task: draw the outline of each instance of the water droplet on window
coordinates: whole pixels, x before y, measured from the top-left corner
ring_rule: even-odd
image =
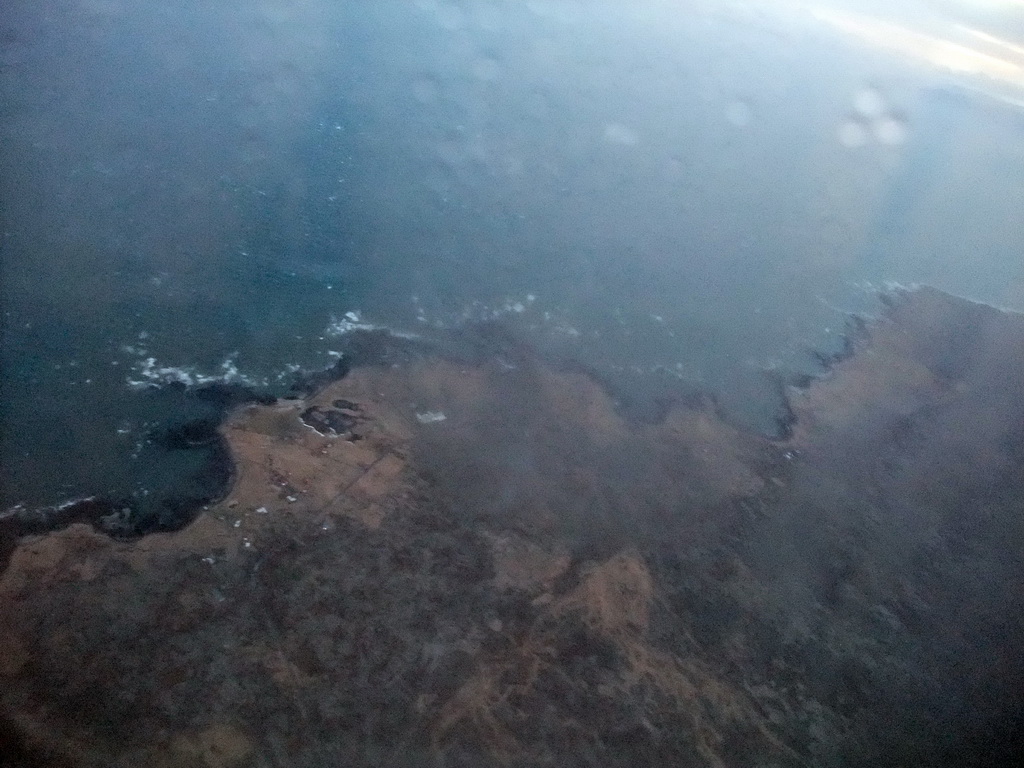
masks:
[[[664,167],[664,171],[666,176],[671,179],[679,179],[685,176],[685,165],[678,157],[671,157],[666,160]]]
[[[465,143],[462,137],[456,133],[451,133],[438,143],[436,147],[438,157],[446,164],[450,166],[454,166],[462,164],[466,158]]]
[[[491,81],[495,80],[499,77],[501,69],[500,65],[497,60],[491,57],[484,56],[477,59],[473,65],[473,73],[476,78],[483,81]]]
[[[532,118],[538,121],[546,121],[551,119],[553,111],[552,100],[545,91],[534,90],[528,96],[525,103],[525,112]]]
[[[839,141],[844,147],[851,148],[857,148],[865,145],[868,139],[868,131],[866,127],[856,120],[851,119],[843,122],[839,128],[837,133]]]
[[[540,0],[528,0],[525,5],[529,11],[538,16],[545,17],[551,15],[552,10],[547,3]]]
[[[465,14],[461,8],[456,5],[448,3],[439,6],[437,12],[437,20],[441,27],[450,31],[455,31],[463,28],[466,23],[466,19]]]
[[[481,4],[473,6],[470,12],[474,23],[477,28],[483,31],[497,31],[502,25],[502,19],[501,10],[496,7],[489,4]]]
[[[437,82],[433,77],[427,76],[423,76],[414,80],[413,87],[413,94],[415,99],[419,102],[425,104],[435,102],[439,94],[439,87]]]
[[[886,145],[893,146],[900,145],[906,141],[908,130],[905,122],[901,119],[894,116],[888,116],[876,122],[873,127],[874,134],[879,143]]]
[[[884,98],[880,92],[873,88],[864,88],[857,93],[854,98],[853,107],[854,111],[860,116],[870,120],[879,117],[885,113],[887,106]]]
[[[737,100],[730,103],[726,109],[726,117],[729,122],[736,127],[744,127],[749,124],[752,118],[752,111],[750,106],[745,101]]]
[[[604,138],[607,142],[617,144],[628,146],[635,146],[639,141],[639,136],[633,129],[621,124],[614,123],[606,125],[604,132]]]

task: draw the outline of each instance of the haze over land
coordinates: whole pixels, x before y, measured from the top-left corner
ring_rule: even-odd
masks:
[[[31,766],[603,765],[1002,765],[1020,756],[1024,680],[1021,450],[1024,282],[1019,221],[1024,205],[1024,18],[1014,2],[690,2],[202,0],[5,0],[0,22],[0,764]]]
[[[235,476],[228,496],[181,531],[124,542],[79,525],[20,543],[0,577],[0,755],[12,766],[119,766],[644,765],[685,766],[1011,765],[1019,753],[1024,705],[1021,403],[1012,386],[1024,376],[1024,318],[926,290],[892,297],[885,316],[853,339],[852,355],[805,391],[791,393],[792,436],[774,441],[737,430],[716,416],[707,398],[679,399],[654,424],[626,417],[615,394],[585,372],[553,366],[498,326],[480,327],[458,353],[363,331],[350,351],[359,364],[309,397],[239,409],[223,427]]]

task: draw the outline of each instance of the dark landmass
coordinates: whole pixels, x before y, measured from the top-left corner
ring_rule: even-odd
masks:
[[[658,400],[658,418],[634,418],[623,393],[613,394],[588,372],[551,364],[492,326],[441,355],[367,335],[345,365],[278,402],[237,406],[215,436],[209,423],[184,425],[172,437],[184,448],[221,439],[231,454],[230,491],[181,530],[119,540],[82,523],[20,539],[0,577],[0,764],[7,766],[614,766],[993,766],[1017,763],[1024,732],[1024,319],[924,289],[892,296],[882,318],[856,332],[827,375],[790,394],[785,440],[753,435],[723,421],[710,398],[678,391]]]
[[[63,529],[75,523],[88,524],[101,533],[121,539],[132,539],[158,532],[176,531],[189,524],[212,504],[223,499],[229,491],[234,471],[234,458],[219,426],[233,409],[249,404],[273,405],[278,398],[243,384],[218,382],[190,388],[179,382],[170,382],[166,388],[185,393],[189,399],[208,406],[206,415],[198,418],[170,419],[151,428],[146,438],[166,452],[183,451],[195,452],[200,458],[201,469],[187,478],[187,491],[180,489],[141,498],[137,495],[94,494],[50,506],[17,505],[0,513],[0,573],[6,567],[9,557],[24,536]],[[284,399],[299,400],[344,377],[354,366],[390,365],[429,355],[461,359],[467,348],[466,340],[451,338],[434,343],[393,337],[384,331],[354,333],[340,345],[345,350],[343,358],[327,369],[303,375],[294,382]]]

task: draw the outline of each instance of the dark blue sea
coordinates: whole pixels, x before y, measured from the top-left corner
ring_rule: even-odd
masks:
[[[306,373],[334,365],[347,333],[371,327],[420,338],[496,319],[550,354],[586,365],[611,380],[672,379],[713,392],[725,414],[754,430],[771,431],[781,382],[821,370],[821,358],[841,348],[850,313],[873,313],[880,289],[920,283],[1005,308],[1024,310],[1021,212],[1024,208],[1024,55],[983,30],[973,36],[925,13],[892,19],[870,3],[824,3],[484,1],[6,0],[0,9],[0,464],[0,511],[100,494],[158,509],[168,498],[205,492],[207,453],[168,445],[161,437],[176,425],[219,416],[219,405],[194,393],[218,381],[278,396]]]

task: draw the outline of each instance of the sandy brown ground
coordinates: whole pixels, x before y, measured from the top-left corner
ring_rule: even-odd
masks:
[[[81,525],[21,541],[0,579],[0,708],[5,765],[83,766],[688,765],[995,765],[1016,749],[1024,694],[1024,320],[925,290],[894,298],[892,305],[827,376],[792,396],[794,435],[777,442],[739,431],[718,419],[711,399],[679,401],[657,425],[629,421],[608,391],[587,374],[557,369],[514,343],[473,365],[434,357],[357,369],[308,398],[240,409],[222,426],[237,465],[231,493],[181,531],[118,542]]]

